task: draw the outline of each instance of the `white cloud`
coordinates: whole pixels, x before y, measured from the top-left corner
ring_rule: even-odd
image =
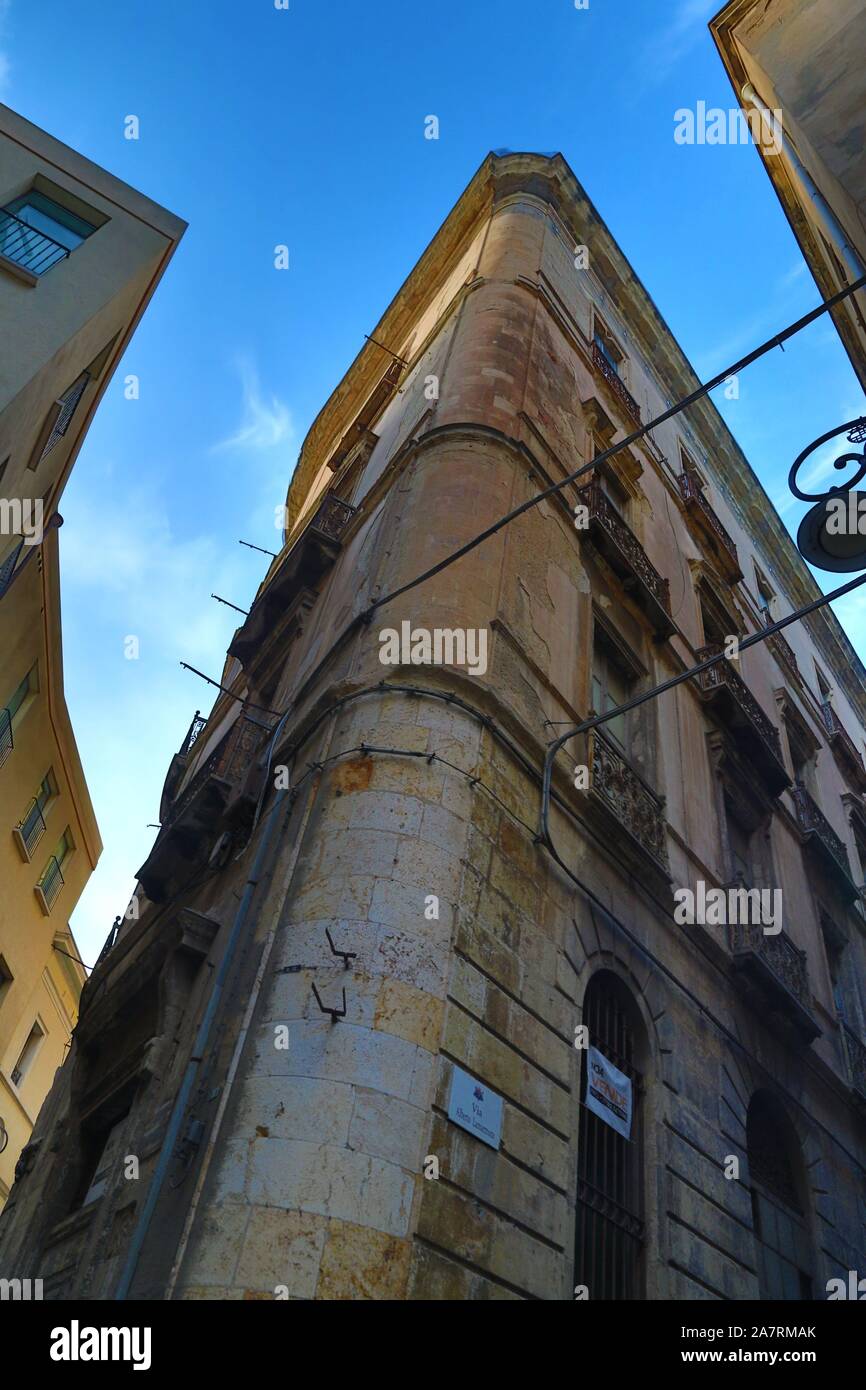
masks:
[[[134,874],[148,854],[156,832],[147,826],[158,819],[160,794],[166,771],[197,707],[209,711],[217,691],[178,666],[182,659],[218,681],[233,629],[242,619],[209,597],[213,591],[242,605],[250,593],[251,567],[247,552],[216,535],[181,532],[153,483],[141,482],[126,494],[105,487],[104,472],[78,473],[64,509],[66,523],[60,533],[60,561],[63,590],[64,654],[71,717],[104,845],[103,856],[74,913],[72,924],[84,960],[91,964],[115,916],[124,909],[134,885]],[[123,648],[128,635],[139,638],[139,658],[128,661]],[[183,511],[182,520],[189,528],[189,512]]]
[[[240,358],[237,363],[242,389],[242,422],[234,434],[212,446],[214,451],[223,451],[231,449],[252,450],[265,450],[273,448],[289,439],[292,433],[291,416],[287,406],[274,395],[267,397],[263,395],[257,369],[254,363],[247,358]]]
[[[640,62],[644,83],[661,82],[688,53],[699,39],[707,37],[707,23],[719,7],[718,0],[682,0],[669,23],[655,35],[644,47]]]

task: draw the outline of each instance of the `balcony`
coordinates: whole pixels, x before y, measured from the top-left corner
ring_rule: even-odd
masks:
[[[188,763],[189,756],[200,734],[209,721],[197,710],[187,732],[177,753],[173,755],[165,780],[162,792],[160,807],[160,824],[165,823],[169,807]]]
[[[207,756],[188,782],[173,799],[164,795],[162,823],[160,833],[147,860],[136,875],[149,899],[157,903],[166,901],[189,880],[195,867],[204,864],[221,830],[251,821],[259,789],[248,790],[246,784],[256,753],[268,731],[267,727],[241,714],[216,748]]]
[[[659,639],[669,636],[676,630],[671,617],[668,580],[661,577],[650,561],[639,540],[605,494],[598,479],[594,478],[578,490],[579,499],[588,508],[588,527],[579,533],[590,539],[620,579],[625,589],[647,615]]]
[[[640,425],[641,421],[639,408],[636,401],[624,384],[605,353],[596,341],[592,342],[592,358],[594,367],[599,372],[633,424]]]
[[[724,658],[694,677],[702,697],[729,729],[742,750],[757,770],[771,794],[776,796],[791,783],[785,768],[779,733],[745,683],[731,660]],[[710,644],[696,652],[697,661],[701,662],[724,650],[719,644]]]
[[[787,641],[781,632],[776,632],[766,639],[768,645],[782,663],[788,667],[789,671],[799,677],[799,670],[795,654]]]
[[[13,830],[13,835],[22,858],[26,862],[30,862],[33,856],[33,852],[45,833],[46,826],[41,806],[35,797],[31,802],[24,817]]]
[[[237,658],[245,668],[282,615],[290,608],[303,589],[312,589],[332,565],[338,553],[346,526],[356,509],[332,493],[327,493],[308,523],[295,540],[270,581],[255,602],[249,615],[229,646],[229,654]]]
[[[633,868],[638,872],[646,870],[648,860],[668,881],[670,877],[667,850],[664,799],[659,797],[630,764],[611,738],[596,728],[586,734],[586,765],[589,773],[588,792],[591,808],[600,813],[601,827],[619,854],[625,852],[632,861]]]
[[[13,741],[12,722],[9,708],[2,707],[0,711],[0,766],[4,765],[14,746]]]
[[[760,924],[734,924],[729,927],[730,947],[735,969],[742,976],[755,1007],[764,1015],[767,1011],[789,1025],[803,1041],[809,1043],[819,1036],[821,1031],[813,1015],[806,952],[798,948],[784,930],[768,935]]]
[[[36,896],[44,915],[48,917],[64,885],[64,880],[60,864],[53,855],[34,889]]]
[[[3,207],[0,211],[0,257],[13,262],[31,275],[39,277],[69,255],[68,249],[48,236],[34,228]]]
[[[841,1025],[843,1045],[847,1062],[849,1083],[862,1105],[866,1106],[866,1045],[860,1038],[844,1021]]]
[[[862,757],[853,741],[841,723],[831,703],[828,701],[821,704],[822,719],[827,733],[828,742],[834,755],[844,774],[861,792],[866,788],[866,769]]]
[[[710,504],[695,474],[687,469],[677,479],[687,516],[702,540],[710,544],[729,583],[734,583],[742,579],[742,572],[739,563],[736,545]]]
[[[18,560],[24,545],[24,538],[22,537],[9,553],[0,566],[0,598],[2,598],[11,584]]]
[[[847,900],[852,901],[858,898],[859,892],[852,879],[847,850],[843,841],[830,824],[810,794],[802,783],[796,782],[792,791],[798,826],[807,843],[813,845]]]

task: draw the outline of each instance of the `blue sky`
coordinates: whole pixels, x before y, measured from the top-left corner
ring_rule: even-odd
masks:
[[[274,508],[281,504],[305,430],[490,148],[563,152],[703,378],[715,372],[817,303],[819,297],[755,150],[748,146],[684,146],[674,143],[674,111],[698,103],[730,108],[734,97],[706,26],[718,0],[594,0],[581,12],[568,0],[297,0],[282,12],[269,0],[0,0],[0,100],[186,219],[191,224],[92,425],[62,503],[61,559],[67,696],[106,851],[71,920],[84,960],[93,960],[152,842],[164,772],[196,708],[209,709],[211,691],[177,664],[183,659],[218,678],[237,616],[208,597],[214,591],[246,608],[268,562],[237,544],[240,537],[275,549]],[[744,374],[739,401],[716,400],[771,496],[785,503],[784,520],[795,527],[803,508],[785,500],[789,462],[812,438],[863,411],[863,396],[830,322],[824,319]],[[836,607],[862,652],[866,626],[857,598]],[[290,246],[291,270],[273,270],[273,247]],[[140,400],[124,399],[123,376],[140,376]],[[139,116],[140,140],[124,140],[124,117]],[[440,120],[439,141],[424,139],[425,116]],[[139,637],[140,659],[124,658],[124,637]]]

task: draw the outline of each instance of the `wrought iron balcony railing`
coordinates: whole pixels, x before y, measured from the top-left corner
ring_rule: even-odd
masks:
[[[790,645],[781,632],[776,632],[766,639],[769,646],[789,669],[793,674],[800,675],[796,657]]]
[[[5,763],[14,746],[11,715],[8,708],[4,707],[0,709],[0,767]]]
[[[220,744],[204,761],[169,809],[168,818],[164,823],[163,828],[176,822],[195,799],[202,788],[212,779],[233,785],[237,784],[248,768],[254,751],[262,739],[266,727],[241,715]]]
[[[743,971],[760,990],[761,996],[787,1017],[805,1039],[811,1041],[821,1033],[814,1018],[806,952],[797,947],[785,930],[768,934],[760,924],[738,924],[729,926],[731,952],[737,969]]]
[[[119,914],[114,920],[108,936],[95,963],[94,969],[106,958],[112,949],[117,939],[122,922],[122,918]]]
[[[606,495],[598,478],[594,476],[591,481],[579,489],[580,500],[588,509],[588,528],[579,533],[590,537],[647,615],[659,636],[669,636],[675,629],[670,608],[669,582],[655,569],[637,537]]]
[[[777,794],[791,783],[785,768],[779,733],[738,672],[733,661],[723,658],[697,675],[695,679],[702,696],[713,705],[738,738],[742,738],[747,753],[751,756],[773,794]],[[723,649],[720,644],[714,643],[699,649],[696,655],[698,663],[720,654]]]
[[[175,796],[172,787],[163,795],[161,831],[145,863],[138,871],[137,877],[152,902],[165,902],[189,877],[193,866],[204,862],[221,829],[251,821],[260,787],[250,792],[246,785],[256,751],[269,729],[245,716],[239,716],[215,749],[208,754]]]
[[[855,1090],[862,1101],[866,1102],[866,1045],[860,1038],[844,1021],[841,1026],[844,1048],[847,1060],[850,1085]]]
[[[597,342],[593,340],[592,349],[592,357],[594,366],[602,375],[615,396],[633,422],[640,424],[640,412],[637,402],[628,390],[608,358]]]
[[[40,841],[46,830],[46,826],[41,806],[35,797],[29,805],[25,815],[16,827],[16,831],[25,852],[28,860],[32,858],[33,851]]]
[[[55,904],[65,882],[60,864],[56,857],[52,856],[35,887],[36,893],[44,912],[48,915]]]
[[[42,275],[53,266],[69,256],[69,250],[42,232],[34,228],[3,207],[0,211],[0,255],[14,262],[34,275]]]
[[[792,790],[797,820],[801,833],[820,850],[826,864],[834,873],[849,899],[853,901],[858,895],[858,891],[852,879],[847,849],[841,838],[833,828],[803,784],[796,781]]]
[[[694,472],[686,469],[677,479],[687,514],[693,519],[703,535],[710,539],[720,560],[727,579],[732,583],[742,579],[742,571],[739,564],[737,546],[710,504]]]
[[[597,728],[587,734],[587,761],[590,795],[628,835],[633,843],[656,864],[665,876],[669,876],[664,799],[658,796],[629,763],[612,740]]]
[[[824,701],[821,706],[822,717],[830,746],[835,755],[844,763],[849,774],[860,789],[866,786],[866,766],[859,751],[838,717],[830,701]]]
[[[355,510],[353,506],[332,493],[326,493],[309,524],[312,529],[337,542],[341,539],[342,533]]]
[[[257,654],[265,651],[277,625],[304,589],[314,590],[324,574],[335,561],[347,523],[357,509],[333,493],[326,493],[313,513],[282,557],[279,565],[229,646],[229,654],[237,658],[246,669],[253,663]]]

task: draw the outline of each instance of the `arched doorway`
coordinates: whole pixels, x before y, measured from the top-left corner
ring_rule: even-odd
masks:
[[[611,971],[600,971],[590,980],[584,1000],[583,1023],[588,1029],[590,1047],[595,1048],[632,1082],[632,1111],[630,1137],[626,1138],[586,1105],[589,1050],[582,1050],[575,1242],[575,1285],[585,1285],[592,1300],[632,1300],[644,1297],[643,1278],[644,1206],[642,1083],[641,1069],[646,1055],[645,1034],[636,1002],[624,983]]]
[[[782,1105],[769,1092],[759,1091],[752,1097],[747,1114],[747,1147],[760,1295],[761,1300],[810,1300],[813,1296],[812,1280],[813,1260],[807,1215],[806,1185],[799,1142],[792,1124]]]

